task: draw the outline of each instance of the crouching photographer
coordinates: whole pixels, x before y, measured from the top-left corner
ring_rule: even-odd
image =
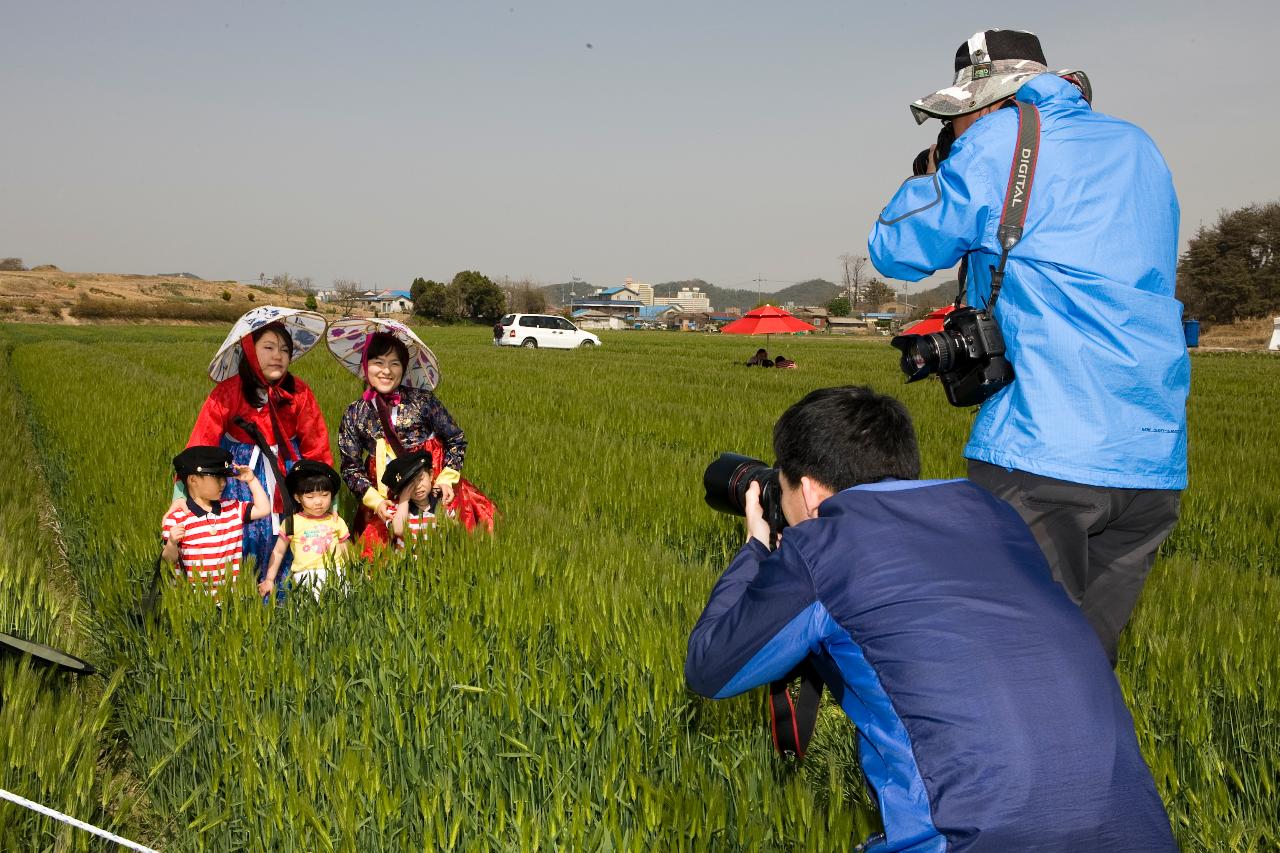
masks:
[[[960,264],[961,299],[939,333],[895,338],[910,382],[935,373],[953,406],[980,406],[965,449],[971,479],[1010,503],[1030,526],[1057,579],[1083,611],[1115,666],[1118,639],[1138,599],[1158,547],[1174,526],[1186,478],[1186,401],[1190,369],[1181,328],[1181,305],[1174,297],[1179,211],[1170,172],[1152,140],[1135,125],[1093,110],[1089,79],[1077,69],[1050,71],[1036,35],[1009,29],[977,32],[958,47],[952,84],[911,104],[915,121],[942,120],[938,142],[915,158],[912,171],[874,224],[868,244],[872,264],[886,277],[914,281]]]
[[[1105,654],[1086,621],[1054,579],[1026,525],[1010,506],[967,480],[921,480],[916,436],[903,404],[861,386],[817,389],[783,413],[773,431],[776,473],[748,466],[716,464],[706,477],[713,506],[745,514],[748,539],[716,584],[689,641],[685,672],[689,687],[706,697],[726,698],[781,679],[807,661],[858,728],[860,765],[880,804],[885,831],[865,848],[871,851],[927,850],[1174,851],[1168,820],[1138,747],[1133,726]],[[779,507],[785,526],[779,539],[760,502],[761,482],[774,483],[777,491],[766,501]]]

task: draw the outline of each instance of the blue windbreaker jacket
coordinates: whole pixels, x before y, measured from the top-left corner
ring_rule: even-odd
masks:
[[[817,517],[786,530],[780,548],[771,554],[754,539],[744,546],[716,585],[689,641],[685,680],[700,695],[729,697],[782,677],[810,654],[837,702],[857,726],[860,763],[879,801],[887,837],[873,851],[1041,851],[1122,853],[1176,851],[1166,814],[1137,744],[1133,724],[1104,651],[1083,615],[1056,583],[1031,533],[1012,508],[967,480],[887,482],[856,487],[825,500]]]
[[[1181,304],[1174,297],[1179,211],[1169,171],[1154,143],[1136,126],[1091,110],[1074,85],[1047,73],[1023,85],[1016,98],[1039,108],[1041,137],[1023,237],[1011,253],[995,311],[1017,379],[982,405],[964,452],[968,458],[1081,484],[1123,488],[1180,489],[1186,486],[1186,400],[1190,368],[1181,325]],[[990,269],[999,259],[997,232],[1012,163],[1018,111],[1004,108],[979,120],[959,138],[936,174],[906,180],[872,229],[868,245],[873,264],[885,276],[913,281],[955,265],[969,252],[967,303],[982,307],[990,294]]]

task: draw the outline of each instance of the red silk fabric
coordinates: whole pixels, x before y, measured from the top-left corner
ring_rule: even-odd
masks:
[[[454,484],[454,501],[443,508],[454,513],[455,517],[469,533],[481,524],[488,533],[493,533],[497,512],[496,507],[488,497],[472,483],[464,478]],[[355,526],[359,531],[363,557],[371,558],[376,548],[388,545],[390,540],[386,523],[372,510],[362,504],[357,513]],[[433,471],[438,472],[444,468],[444,450],[440,441],[432,437],[416,450],[426,451],[432,456]],[[374,456],[369,456],[366,463],[370,482],[377,482]]]

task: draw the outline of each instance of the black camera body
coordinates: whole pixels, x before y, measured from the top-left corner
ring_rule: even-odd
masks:
[[[765,518],[776,540],[777,536],[787,525],[782,509],[778,470],[757,459],[736,453],[722,453],[705,470],[703,480],[706,504],[717,511],[745,517],[746,495],[751,483],[757,481],[760,485],[760,501]]]
[[[966,306],[953,311],[944,318],[942,331],[923,335],[900,335],[893,338],[890,344],[901,351],[900,367],[910,383],[936,373],[951,406],[966,407],[979,405],[1015,379],[1013,367],[1005,356],[1006,349],[1002,333],[996,320],[988,311]]]

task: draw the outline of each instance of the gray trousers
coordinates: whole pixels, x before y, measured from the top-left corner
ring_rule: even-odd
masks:
[[[969,479],[1012,505],[1026,522],[1045,555],[1054,578],[1077,604],[1099,637],[1112,665],[1116,664],[1118,639],[1136,604],[1158,548],[1172,530],[1178,518],[1181,491],[1109,488],[1084,485],[968,460]]]

